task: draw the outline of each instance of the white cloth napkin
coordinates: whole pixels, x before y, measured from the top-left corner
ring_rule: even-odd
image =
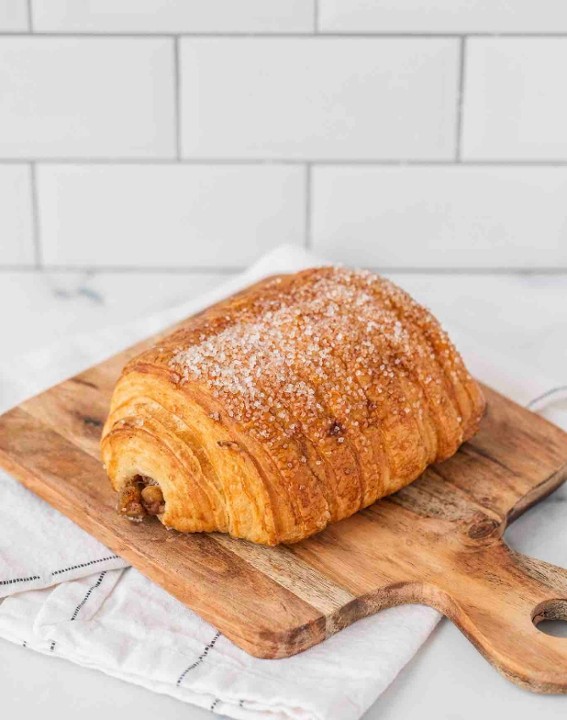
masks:
[[[0,472],[0,599],[0,636],[41,652],[55,655],[234,718],[261,718],[309,720],[353,720],[360,717],[417,651],[439,619],[438,612],[423,606],[406,606],[389,609],[357,623],[301,655],[281,660],[261,660],[248,656],[201,619],[6,474]],[[295,270],[321,262],[298,248],[283,247],[267,256],[242,275],[196,301],[129,325],[70,339],[0,366],[0,403],[5,408],[152,333],[268,274]],[[474,373],[524,404],[552,389],[553,383],[517,367],[511,369],[510,359],[483,363],[461,337],[457,339]],[[552,419],[567,426],[567,410],[551,407]]]

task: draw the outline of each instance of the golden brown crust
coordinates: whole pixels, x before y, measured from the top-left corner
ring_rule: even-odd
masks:
[[[415,480],[429,464],[449,457],[475,432],[485,407],[483,395],[435,317],[394,284],[374,274],[328,266],[268,279],[188,320],[182,327],[127,364],[116,387],[102,441],[103,459],[114,488],[121,493],[123,513],[125,497],[137,513],[156,514],[165,525],[181,531],[219,531],[265,544],[296,542]]]

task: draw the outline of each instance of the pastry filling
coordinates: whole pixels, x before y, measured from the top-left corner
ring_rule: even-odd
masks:
[[[165,501],[160,487],[153,479],[146,476],[136,475],[133,479],[122,488],[119,493],[118,503],[118,507],[120,514],[135,522],[141,522],[146,515],[154,516],[161,515],[165,509]]]

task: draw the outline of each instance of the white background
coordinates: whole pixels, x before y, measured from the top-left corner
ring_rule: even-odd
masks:
[[[567,6],[563,0],[125,0],[0,0],[0,352],[4,358],[51,342],[62,335],[126,321],[195,296],[283,241],[311,247],[326,258],[386,270],[452,327],[461,328],[486,351],[512,352],[555,381],[565,382],[567,313]],[[529,695],[502,679],[449,623],[443,623],[417,657],[367,715],[369,719],[415,720],[431,716],[446,720],[515,715],[518,719],[565,717],[567,699]],[[77,717],[208,718],[211,714],[25,649],[0,643],[0,693],[6,715],[44,714],[65,720]],[[565,566],[567,557],[550,557],[540,523],[515,527],[513,545]]]

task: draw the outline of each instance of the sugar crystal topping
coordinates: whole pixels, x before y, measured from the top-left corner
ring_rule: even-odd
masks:
[[[220,324],[205,325],[194,340],[176,347],[168,364],[182,383],[204,384],[225,409],[229,417],[247,423],[281,422],[292,435],[299,423],[320,423],[321,418],[339,418],[341,430],[364,422],[368,416],[369,398],[390,397],[400,413],[409,414],[420,410],[417,403],[413,403],[399,390],[399,378],[406,375],[417,355],[431,362],[436,358],[429,344],[415,342],[408,318],[418,319],[422,327],[430,324],[447,345],[447,359],[453,362],[454,353],[444,334],[428,312],[412,301],[393,284],[372,273],[334,267],[317,270],[305,282],[293,283],[229,312]],[[408,306],[402,319],[391,301],[396,298]],[[420,377],[422,384],[440,381],[431,376]]]

